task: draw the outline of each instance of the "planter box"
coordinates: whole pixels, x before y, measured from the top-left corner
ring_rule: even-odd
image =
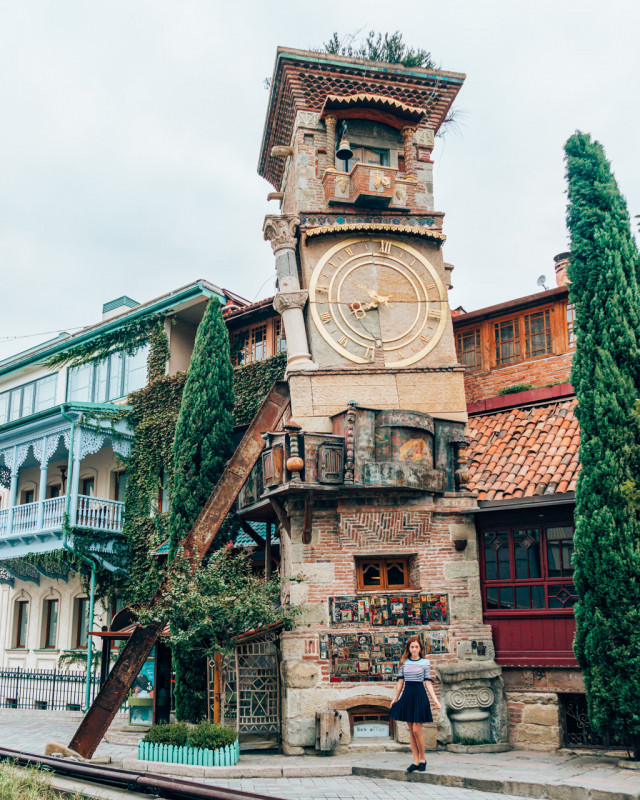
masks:
[[[215,766],[233,766],[238,763],[240,752],[238,739],[234,744],[213,750],[201,748],[193,748],[186,746],[177,747],[177,746],[140,741],[138,745],[138,759],[141,760],[210,767]]]

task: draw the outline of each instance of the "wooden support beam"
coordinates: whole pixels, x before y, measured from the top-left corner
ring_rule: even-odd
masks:
[[[271,576],[271,522],[267,522],[266,525],[265,552],[265,579],[269,580]]]
[[[240,524],[243,531],[252,538],[255,543],[262,549],[265,549],[265,541],[253,528],[249,523],[241,519]]]
[[[268,499],[280,523],[290,537],[291,537],[291,528],[290,521],[282,504],[278,498],[274,497]]]

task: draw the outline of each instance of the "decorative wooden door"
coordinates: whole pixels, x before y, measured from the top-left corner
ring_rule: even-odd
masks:
[[[247,642],[237,644],[235,654],[223,659],[223,674],[221,684],[224,688],[221,700],[221,720],[225,725],[236,728],[240,734],[280,734],[280,695],[279,652],[276,633],[270,633]],[[212,658],[209,662],[210,710],[209,718],[213,719],[214,698],[213,693],[215,664]]]

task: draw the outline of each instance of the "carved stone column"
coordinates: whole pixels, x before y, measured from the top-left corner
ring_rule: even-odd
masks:
[[[287,345],[287,371],[302,369],[316,369],[310,355],[303,313],[303,309],[307,301],[308,293],[300,288],[298,277],[295,249],[297,243],[296,232],[300,221],[295,215],[286,214],[266,216],[263,231],[265,240],[270,241],[275,255],[277,276],[278,292],[274,300],[274,308],[282,317]]]
[[[440,665],[437,670],[442,683],[443,712],[439,721],[439,741],[456,743],[462,740],[468,743],[488,743],[499,745],[507,742],[508,734],[507,708],[501,669],[494,661],[461,661],[454,663]]]
[[[326,116],[324,121],[326,126],[327,136],[327,154],[328,168],[335,169],[336,137],[336,132],[337,118],[334,116]]]
[[[404,140],[405,175],[408,177],[415,177],[415,163],[413,143],[413,139],[415,131],[414,127],[407,126],[402,128],[401,132]]]

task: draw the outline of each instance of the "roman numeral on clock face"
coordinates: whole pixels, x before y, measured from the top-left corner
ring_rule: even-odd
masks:
[[[327,322],[328,324],[331,318],[329,312],[324,312],[319,315],[322,322],[326,324]]]
[[[391,242],[382,240],[380,243],[380,252],[384,254],[390,254],[391,248]]]
[[[338,341],[339,344],[345,347],[348,341],[346,336],[344,334]]]

